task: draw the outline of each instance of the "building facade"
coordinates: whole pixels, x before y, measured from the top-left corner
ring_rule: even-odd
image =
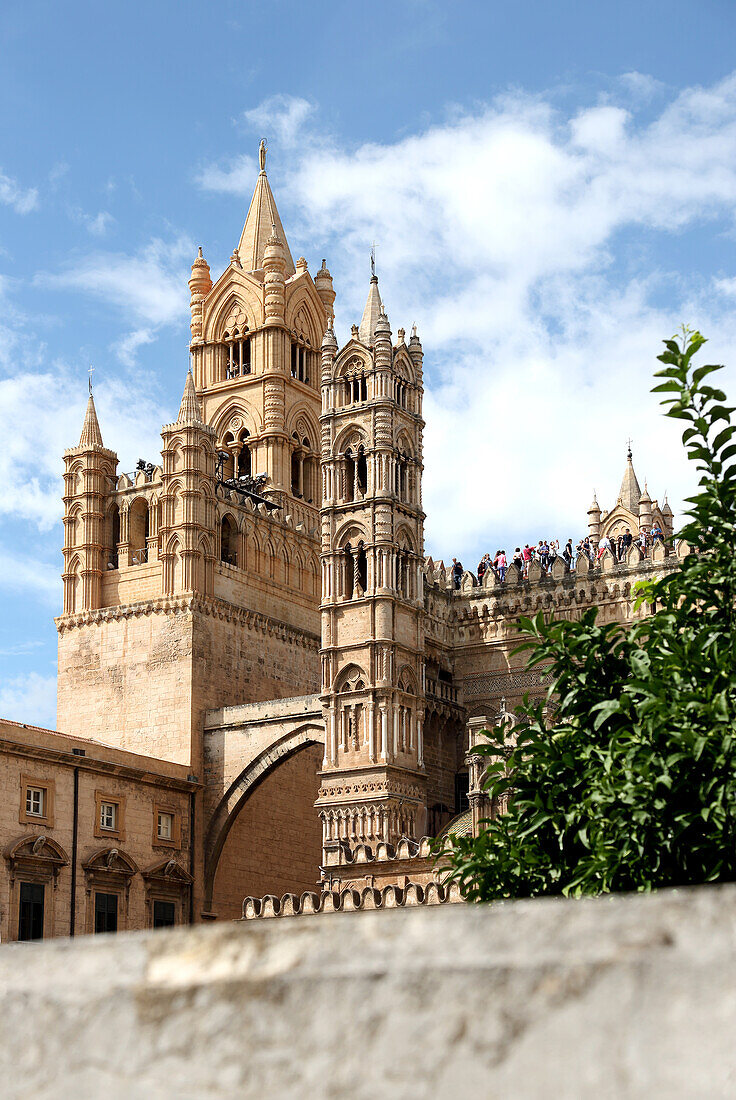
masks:
[[[467,751],[479,729],[546,684],[514,655],[517,616],[541,609],[572,618],[594,604],[604,620],[632,621],[636,579],[673,566],[672,513],[640,492],[630,453],[617,505],[603,514],[595,501],[587,517],[594,538],[661,525],[667,537],[645,560],[634,546],[624,563],[608,555],[571,573],[560,557],[546,577],[535,563],[524,578],[511,565],[503,582],[489,569],[481,584],[468,572],[457,589],[449,569],[424,557],[422,497],[423,351],[417,332],[392,331],[373,271],[363,316],[341,348],[334,332],[335,289],[324,259],[313,277],[303,256],[294,262],[267,177],[262,143],[258,178],[239,243],[215,283],[201,248],[190,273],[191,365],[177,418],[162,429],[161,459],[122,473],[116,453],[105,445],[91,395],[79,443],[65,453],[63,612],[59,617],[58,731],[8,730],[9,787],[5,843],[4,935],[16,938],[37,884],[44,886],[44,912],[33,927],[51,935],[96,928],[96,893],[110,895],[120,928],[150,925],[164,913],[157,869],[164,865],[150,822],[172,813],[179,845],[165,864],[177,920],[236,919],[246,897],[291,898],[284,911],[337,904],[334,899],[379,896],[443,899],[423,838],[468,826],[482,796]],[[101,835],[109,805],[125,803],[126,838]],[[24,789],[55,807],[52,819],[23,819]]]

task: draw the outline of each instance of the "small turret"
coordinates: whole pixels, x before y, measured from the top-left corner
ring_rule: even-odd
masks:
[[[203,256],[203,251],[201,245],[198,250],[198,255],[191,268],[191,276],[189,281],[191,318],[190,327],[193,342],[199,342],[202,337],[202,302],[212,288],[212,283],[209,265]]]
[[[335,292],[331,275],[326,265],[326,260],[322,259],[322,266],[315,276],[315,287],[327,314],[329,324],[332,325],[334,321],[334,310]]]
[[[645,481],[645,489],[638,502],[639,524],[640,529],[651,530],[652,522],[652,500],[648,493],[647,483]]]
[[[590,539],[598,540],[600,535],[601,510],[597,500],[595,490],[593,500],[588,510],[588,531]]]
[[[65,507],[64,524],[64,614],[74,613],[84,610],[93,610],[101,606],[101,591],[106,537],[105,524],[106,501],[116,473],[117,455],[104,447],[93,398],[90,391],[78,446],[64,451],[64,498]]]
[[[661,512],[665,529],[665,535],[671,536],[673,532],[674,520],[674,514],[668,502],[666,493],[664,499]]]

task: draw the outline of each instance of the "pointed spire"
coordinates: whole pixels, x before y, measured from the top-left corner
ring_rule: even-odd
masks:
[[[262,140],[259,150],[260,170],[237,251],[244,270],[250,272],[262,269],[264,252],[270,236],[278,236],[283,247],[286,264],[285,271],[286,278],[295,274],[295,266],[291,255],[273,194],[269,185],[265,169],[265,142]]]
[[[102,438],[93,397],[91,391],[88,400],[84,422],[78,447],[104,446]]]
[[[197,395],[191,370],[188,371],[183,395],[177,420],[177,424],[201,424],[203,423],[201,410],[199,400]]]
[[[597,500],[597,495],[594,489],[593,500],[588,510],[588,515],[597,513],[599,516],[601,511],[601,510]]]
[[[641,497],[641,490],[633,467],[631,445],[631,441],[628,441],[627,463],[622,481],[618,499],[624,508],[636,515],[638,511],[639,501]]]
[[[383,312],[383,308],[378,289],[378,277],[373,273],[370,280],[369,291],[358,332],[359,338],[366,345],[373,346],[376,326]]]

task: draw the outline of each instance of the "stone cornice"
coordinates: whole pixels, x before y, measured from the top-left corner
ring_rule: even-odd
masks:
[[[160,597],[126,605],[121,605],[59,616],[54,620],[59,633],[78,626],[98,624],[154,614],[183,615],[204,614],[245,627],[268,636],[275,636],[294,644],[317,651],[320,643],[319,635],[300,630],[256,611],[238,608],[216,597],[193,594],[179,597]]]
[[[29,745],[14,741],[9,738],[0,738],[0,753],[74,767],[87,771],[109,774],[160,787],[182,791],[193,791],[203,786],[196,779],[178,778],[149,770],[92,756],[82,756],[62,748],[56,749],[40,745]],[[84,747],[85,753],[92,753],[98,747],[108,751],[114,751],[114,746],[100,746],[91,741],[78,747]],[[130,750],[120,750],[126,753]]]

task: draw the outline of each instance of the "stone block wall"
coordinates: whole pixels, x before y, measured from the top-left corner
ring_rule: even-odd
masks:
[[[75,1096],[77,1100],[144,1095],[154,1100],[277,1096],[343,1098],[462,1096],[620,1100],[732,1097],[736,1068],[734,988],[736,984],[736,887],[727,886],[580,901],[555,899],[506,903],[491,907],[452,905],[300,917],[0,949],[0,1072],[5,1098]]]
[[[288,758],[265,777],[252,793],[237,816],[224,844],[217,867],[211,908],[219,919],[238,919],[241,915],[245,896],[279,895],[318,889],[322,844],[322,827],[314,806],[319,788],[318,772],[322,763],[323,748],[318,745],[307,745]]]

